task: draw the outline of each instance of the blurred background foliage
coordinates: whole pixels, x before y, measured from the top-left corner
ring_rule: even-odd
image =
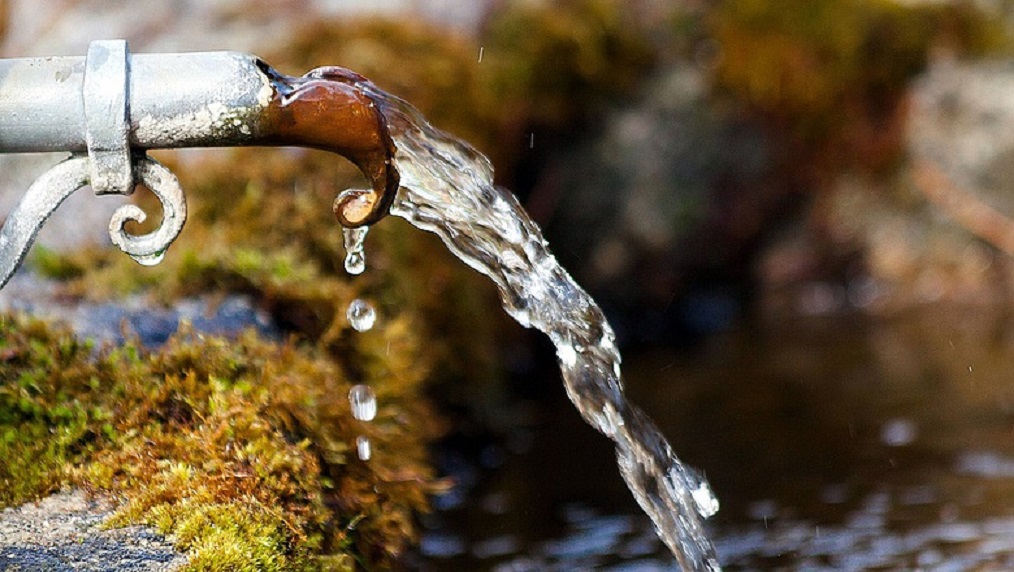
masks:
[[[1009,56],[1012,43],[1005,3],[868,0],[733,0],[665,2],[646,0],[543,0],[490,2],[473,34],[406,17],[316,18],[294,22],[284,38],[257,52],[281,72],[297,75],[321,65],[346,65],[418,107],[436,126],[464,138],[492,158],[499,182],[516,192],[546,231],[558,256],[605,306],[626,345],[681,343],[681,334],[714,332],[760,299],[763,282],[786,273],[787,279],[848,278],[872,272],[866,245],[834,235],[840,177],[855,176],[914,216],[934,216],[916,208],[904,182],[912,80],[934,62]],[[295,149],[238,149],[205,154],[155,153],[179,174],[188,198],[191,219],[160,267],[144,268],[103,246],[56,252],[36,247],[34,268],[61,282],[64,297],[115,299],[142,292],[168,304],[181,296],[249,294],[285,332],[335,363],[351,378],[389,358],[386,348],[362,342],[348,327],[344,309],[356,296],[373,299],[388,323],[402,324],[407,355],[427,355],[423,377],[404,386],[405,402],[424,394],[436,401],[444,419],[413,415],[413,422],[434,424],[421,433],[426,440],[450,433],[477,433],[518,423],[504,402],[507,391],[539,381],[530,363],[547,350],[505,319],[492,287],[449,255],[438,241],[392,218],[376,225],[367,238],[368,272],[354,279],[343,272],[342,232],[331,214],[330,203],[339,190],[363,184],[352,167],[324,153]],[[789,233],[806,246],[772,271],[771,245]],[[232,19],[284,17],[286,9],[267,5]],[[159,209],[149,194],[137,194],[149,213]],[[868,205],[861,192],[849,204]]]
[[[853,167],[877,171],[895,165],[902,154],[905,102],[910,81],[923,70],[934,53],[963,58],[997,55],[1010,50],[1010,39],[1004,22],[978,9],[975,2],[904,4],[890,0],[839,0],[812,2],[801,0],[773,3],[756,0],[733,0],[718,3],[708,19],[714,41],[721,45],[722,55],[714,69],[713,82],[718,93],[729,98],[766,123],[778,136],[787,138],[793,161],[831,170]]]

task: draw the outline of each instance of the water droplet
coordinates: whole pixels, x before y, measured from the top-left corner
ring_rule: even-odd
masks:
[[[373,306],[367,301],[360,299],[355,299],[350,304],[346,312],[346,316],[350,324],[356,331],[363,332],[370,330],[374,325],[376,321],[376,312]]]
[[[346,272],[352,275],[358,275],[363,273],[366,268],[365,256],[361,253],[348,253],[344,261],[344,265]]]
[[[368,437],[360,435],[356,439],[356,448],[359,459],[363,461],[368,461],[372,456],[372,445],[370,440]]]
[[[351,407],[353,417],[358,420],[363,421],[371,421],[376,417],[377,411],[377,402],[376,395],[372,388],[367,385],[359,384],[352,387],[349,393],[348,397]]]
[[[164,258],[165,252],[164,250],[153,254],[143,255],[130,255],[136,262],[144,266],[150,267],[159,264]]]
[[[345,269],[349,274],[356,275],[362,274],[366,268],[366,262],[364,244],[366,235],[368,231],[368,227],[361,227],[357,228],[347,228],[343,229],[344,244],[346,255],[344,262]]]

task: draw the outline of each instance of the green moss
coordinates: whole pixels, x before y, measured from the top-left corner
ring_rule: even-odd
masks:
[[[179,547],[188,553],[188,568],[195,571],[228,570],[243,571],[288,570],[297,566],[284,550],[288,540],[275,515],[245,502],[216,503],[209,499],[188,499],[180,504],[164,503],[148,507],[145,520],[164,533],[171,534]],[[114,524],[132,522],[125,517],[120,517]]]
[[[78,277],[84,273],[84,269],[74,263],[73,259],[63,256],[52,250],[47,248],[43,245],[36,245],[31,251],[27,264],[45,277],[52,278],[58,280],[65,280]]]
[[[159,351],[147,352],[132,345],[99,351],[37,321],[7,316],[0,319],[0,451],[6,463],[0,464],[0,507],[20,504],[71,484],[118,497],[122,504],[109,524],[146,523],[167,534],[190,555],[190,570],[269,570],[350,569],[353,562],[382,567],[394,564],[415,536],[414,514],[427,509],[427,496],[441,487],[427,463],[425,445],[436,433],[432,413],[419,396],[428,366],[406,323],[397,321],[378,331],[359,335],[363,344],[350,344],[350,354],[362,357],[366,365],[359,374],[375,388],[382,404],[377,419],[368,425],[353,420],[346,397],[352,381],[344,369],[313,347],[265,342],[249,332],[234,341],[182,332]],[[371,437],[376,456],[367,464],[350,457],[351,443],[360,434]],[[389,347],[393,352],[382,360],[369,357]]]
[[[110,412],[99,404],[80,399],[92,391],[104,374],[102,364],[88,362],[85,358],[92,350],[90,345],[65,337],[54,335],[39,322],[16,322],[9,317],[0,316],[0,459],[0,506],[10,506],[34,499],[58,488],[64,478],[63,470],[66,464],[75,460],[88,451],[106,432]]]

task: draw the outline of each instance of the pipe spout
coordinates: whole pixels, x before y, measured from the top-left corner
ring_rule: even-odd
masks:
[[[264,64],[261,69],[273,82],[275,97],[261,117],[260,123],[262,142],[272,144],[306,146],[334,152],[342,155],[357,165],[370,182],[371,190],[348,190],[338,196],[334,204],[335,215],[343,226],[353,228],[375,223],[388,213],[399,186],[399,175],[394,164],[395,145],[391,137],[386,119],[376,102],[371,99],[368,79],[345,68],[329,67],[317,68],[300,77],[283,76]]]
[[[230,51],[131,55],[124,40],[93,41],[86,56],[0,59],[0,153],[69,151],[74,157],[74,167],[57,169],[58,173],[71,172],[78,187],[88,182],[98,194],[130,194],[144,166],[150,174],[152,160],[144,155],[148,150],[191,147],[300,146],[335,152],[354,163],[369,181],[369,190],[348,190],[339,194],[333,206],[338,221],[349,229],[372,224],[387,215],[400,185],[394,161],[395,147],[381,108],[372,100],[369,80],[342,67],[319,68],[299,77],[281,74],[254,55]],[[56,185],[54,176],[40,177],[40,184],[60,186],[51,194],[38,187],[21,202],[46,200],[42,208],[15,208],[0,233],[0,288],[21,261],[43,221],[69,193],[65,185]],[[110,229],[115,244],[140,260],[157,260],[176,234],[164,231],[157,241],[149,240],[143,252],[127,249],[122,228]],[[178,232],[186,213],[181,192],[166,192],[176,204],[162,204],[178,216],[169,225]],[[23,212],[41,213],[30,222],[13,220]],[[166,187],[178,186],[173,177],[160,176]],[[116,224],[141,217],[133,210]]]

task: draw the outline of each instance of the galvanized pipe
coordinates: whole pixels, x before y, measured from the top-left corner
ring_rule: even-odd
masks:
[[[270,81],[253,55],[236,52],[171,53],[129,55],[129,82],[127,86],[130,134],[130,145],[138,149],[232,146],[254,143],[257,120],[271,102],[273,91]],[[50,57],[44,58],[0,59],[0,152],[87,151],[84,96],[85,57]]]
[[[187,212],[184,197],[174,176],[144,153],[151,149],[261,145],[286,145],[312,147],[338,153],[353,162],[369,180],[371,189],[341,192],[333,207],[340,223],[351,228],[371,224],[386,215],[400,182],[393,158],[395,148],[380,106],[374,99],[379,92],[363,77],[342,68],[320,68],[298,78],[280,74],[253,55],[235,52],[131,54],[124,40],[92,41],[87,56],[0,59],[0,153],[69,151],[74,157],[40,179],[0,229],[0,288],[21,262],[43,222],[68,195],[67,185],[89,183],[97,194],[131,194],[137,175],[163,202],[163,224],[157,231],[137,238],[124,232],[123,223],[143,219],[145,213],[130,205],[118,210],[110,225],[111,241],[142,264],[156,263],[182,227]]]

